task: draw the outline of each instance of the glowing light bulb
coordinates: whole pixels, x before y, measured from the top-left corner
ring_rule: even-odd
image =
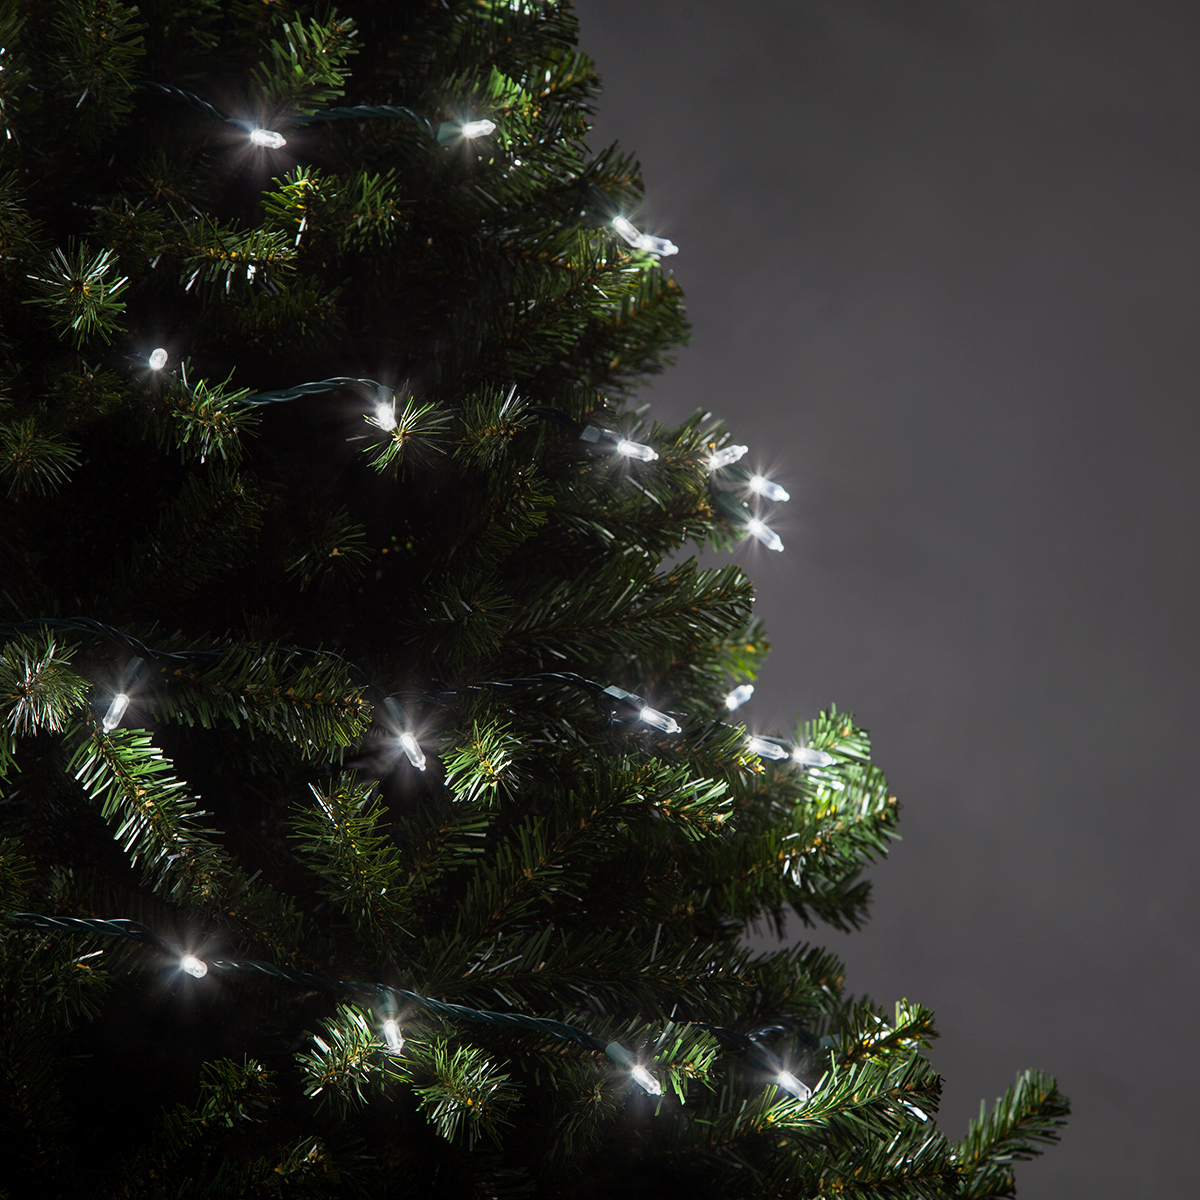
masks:
[[[462,136],[469,139],[488,136],[492,134],[496,128],[495,123],[487,119],[481,119],[462,123],[461,129]]]
[[[650,1095],[661,1095],[662,1091],[660,1083],[641,1065],[636,1065],[631,1070],[631,1077]]]
[[[678,247],[668,239],[642,233],[624,216],[614,216],[611,223],[616,232],[630,245],[637,249],[662,257],[678,253]]]
[[[652,447],[623,438],[616,442],[617,453],[636,460],[648,462],[658,459],[659,455]]]
[[[731,445],[714,452],[709,458],[709,471],[715,471],[731,465],[741,459],[748,452],[748,447],[744,445]]]
[[[729,711],[733,711],[749,701],[754,692],[754,686],[749,684],[743,684],[730,691],[725,698],[725,705]]]
[[[749,489],[771,501],[780,502],[785,502],[790,499],[790,495],[783,487],[761,475],[755,474],[749,479],[748,484]]]
[[[396,428],[397,424],[394,407],[394,400],[380,402],[376,405],[374,417],[375,422],[382,430],[390,432]]]
[[[759,757],[771,760],[785,759],[789,757],[789,750],[775,742],[752,735],[748,743],[748,750]]]
[[[746,523],[746,530],[769,550],[784,551],[784,545],[778,535],[768,526],[758,518],[754,518]]]
[[[253,145],[271,149],[279,149],[286,145],[286,139],[276,131],[260,128],[255,128],[249,132],[249,139]]]
[[[407,731],[398,735],[398,743],[412,765],[418,770],[422,771],[426,770],[426,758],[415,736]]]
[[[199,979],[205,977],[208,972],[208,966],[204,961],[191,954],[185,954],[180,960],[179,966],[187,973],[193,977]]]
[[[393,1018],[389,1018],[383,1021],[382,1030],[388,1053],[393,1054],[398,1054],[403,1050],[404,1040],[398,1022]]]
[[[649,706],[643,706],[638,714],[641,721],[668,734],[673,734],[681,732],[681,726],[671,717]]]
[[[797,763],[803,766],[826,767],[834,764],[835,760],[833,756],[823,751],[805,747],[796,747],[792,752],[792,759]]]
[[[105,733],[112,732],[120,723],[130,703],[130,697],[123,692],[115,694],[111,701],[102,720],[102,727]]]
[[[788,1071],[783,1069],[776,1077],[776,1084],[781,1088],[802,1101],[806,1101],[812,1096],[812,1090]]]
[[[150,354],[148,360],[148,364],[151,369],[157,371],[162,369],[167,363],[169,356],[167,351],[162,348],[156,348]]]

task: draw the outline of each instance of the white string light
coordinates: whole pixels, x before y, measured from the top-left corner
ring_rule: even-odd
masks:
[[[399,745],[411,763],[417,770],[422,771],[426,770],[426,757],[414,735],[409,732],[401,732],[398,737]]]
[[[790,1072],[785,1069],[779,1072],[775,1081],[778,1086],[803,1102],[807,1101],[812,1095],[812,1089],[798,1079]]]
[[[735,688],[726,695],[725,700],[726,708],[730,711],[734,711],[750,700],[755,690],[752,684],[743,684]]]
[[[645,1067],[638,1063],[634,1055],[626,1048],[619,1043],[611,1042],[605,1048],[605,1053],[617,1063],[630,1071],[631,1076],[649,1095],[662,1095],[661,1084]]]
[[[639,719],[645,723],[667,734],[673,734],[681,732],[681,726],[671,717],[649,706],[643,706],[639,713]]]
[[[461,127],[462,137],[470,139],[489,136],[497,129],[495,123],[487,119],[480,119],[463,123]]]
[[[749,752],[754,754],[761,758],[772,760],[788,759],[790,754],[788,749],[776,742],[753,735],[749,740],[748,745]]]
[[[624,216],[614,216],[611,223],[616,232],[630,245],[636,249],[653,254],[660,257],[678,254],[678,247],[670,240],[641,232]]]
[[[808,767],[826,767],[834,764],[836,758],[824,751],[805,747],[797,747],[792,751],[791,758],[800,765]]]
[[[784,545],[778,534],[758,518],[754,518],[746,523],[746,529],[751,535],[768,549],[775,551],[784,551]]]
[[[204,961],[191,954],[186,954],[181,957],[179,966],[188,974],[197,979],[204,978],[208,972],[208,966]]]
[[[125,692],[119,692],[112,699],[106,711],[102,721],[102,728],[105,733],[110,733],[119,726],[122,719],[130,704],[130,698]]]
[[[399,1054],[403,1050],[404,1040],[398,1022],[395,1018],[388,1018],[383,1021],[382,1028],[383,1037],[389,1054]]]
[[[724,447],[716,451],[710,456],[708,466],[710,472],[719,470],[738,462],[748,451],[748,446],[735,444]]]
[[[397,424],[395,413],[395,403],[394,398],[387,401],[381,401],[375,406],[374,421],[383,431],[390,432],[396,428]]]
[[[641,461],[648,462],[657,460],[660,455],[650,446],[623,438],[616,442],[616,452],[621,455]]]
[[[286,139],[280,134],[274,131],[262,128],[254,128],[248,134],[251,143],[257,146],[270,149],[280,149],[286,145]]]
[[[157,371],[162,369],[167,363],[169,356],[167,351],[163,348],[156,348],[150,354],[148,360],[148,364],[151,370]]]
[[[790,494],[780,485],[759,474],[754,474],[749,479],[747,485],[751,491],[763,496],[770,501],[783,502],[790,500]]]

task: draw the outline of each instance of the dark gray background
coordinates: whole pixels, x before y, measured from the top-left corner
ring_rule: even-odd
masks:
[[[1134,1198],[1192,1193],[1197,1120],[1196,901],[1197,552],[1200,343],[1200,4],[1043,0],[757,0],[579,0],[583,49],[597,60],[606,88],[593,145],[615,138],[641,155],[648,187],[640,226],[675,239],[696,341],[646,394],[663,420],[703,407],[718,413],[794,494],[775,514],[787,553],[743,550],[775,648],[746,719],[764,732],[836,700],[872,729],[877,759],[903,804],[903,843],[876,869],[874,918],[860,935],[815,934],[846,957],[849,987],[886,1002],[905,995],[935,1007],[944,1034],[932,1057],[947,1078],[942,1124],[953,1136],[1026,1065],[1055,1071],[1076,1109],[1063,1145],[1018,1172],[1022,1200],[1072,1196]]]

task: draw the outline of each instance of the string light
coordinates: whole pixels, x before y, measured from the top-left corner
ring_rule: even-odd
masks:
[[[635,1057],[627,1048],[616,1042],[612,1042],[605,1046],[605,1053],[619,1065],[629,1070],[631,1076],[649,1095],[662,1095],[661,1084],[645,1067],[638,1063]]]
[[[678,247],[668,239],[640,232],[627,218],[618,215],[613,217],[611,223],[616,232],[630,245],[636,249],[661,257],[678,254]]]
[[[660,456],[652,447],[623,437],[615,433],[587,424],[580,433],[579,440],[593,445],[610,447],[614,452],[626,457],[645,462],[655,461]]]
[[[496,129],[495,123],[487,119],[480,119],[463,123],[461,127],[462,137],[469,139],[490,136]]]
[[[752,684],[743,684],[735,688],[726,695],[724,703],[729,711],[734,711],[750,700],[755,690]]]
[[[775,1081],[778,1086],[803,1102],[807,1101],[812,1095],[812,1089],[798,1079],[790,1071],[783,1069],[777,1075]]]
[[[751,491],[763,496],[770,501],[783,502],[790,500],[790,494],[780,485],[759,474],[755,474],[750,477],[747,485]]]
[[[208,972],[208,966],[204,961],[189,953],[182,956],[178,965],[188,974],[196,979],[204,978]]]
[[[740,460],[749,451],[746,445],[735,444],[724,447],[712,453],[709,459],[709,471],[713,472],[729,466]]]
[[[130,698],[125,692],[118,692],[112,699],[102,720],[102,728],[105,733],[110,733],[119,726],[122,719],[130,704]]]
[[[405,1042],[398,1021],[394,1018],[386,1018],[382,1024],[382,1031],[388,1054],[395,1055],[402,1052]]]
[[[671,717],[647,705],[642,707],[639,713],[639,719],[645,723],[667,734],[675,734],[681,732],[681,726]]]
[[[623,438],[616,442],[616,452],[621,455],[641,461],[649,462],[657,460],[659,455],[652,447]]]
[[[399,745],[411,763],[417,770],[422,771],[426,770],[426,757],[414,735],[409,732],[401,732],[398,738]]]
[[[277,132],[262,128],[254,128],[249,131],[249,141],[257,146],[270,149],[280,149],[286,145],[286,139]]]
[[[824,751],[805,747],[796,747],[792,752],[791,757],[797,764],[808,767],[825,767],[833,765],[836,761],[833,756]]]
[[[772,760],[780,760],[790,758],[789,750],[775,741],[753,735],[749,740],[748,745],[749,752],[761,758]]]
[[[158,371],[162,369],[167,363],[169,356],[167,351],[162,348],[156,348],[150,354],[148,360],[148,364],[151,370]]]
[[[389,432],[395,429],[397,425],[395,413],[395,402],[394,397],[390,400],[379,402],[375,407],[374,420],[381,430]]]
[[[746,523],[747,532],[767,548],[774,551],[784,551],[784,545],[778,534],[758,518],[753,518]]]

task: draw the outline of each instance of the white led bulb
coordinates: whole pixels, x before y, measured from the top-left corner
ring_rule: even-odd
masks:
[[[398,1054],[403,1050],[404,1040],[398,1022],[393,1018],[388,1018],[383,1022],[382,1031],[388,1054]]]
[[[379,402],[375,407],[374,420],[380,429],[389,432],[395,429],[397,425],[394,407],[394,400]]]
[[[399,744],[412,765],[418,770],[422,771],[426,770],[426,758],[415,736],[408,732],[402,732],[398,738]]]
[[[775,742],[755,736],[749,738],[748,747],[749,752],[766,759],[775,760],[785,759],[789,757],[789,750]]]
[[[729,445],[713,453],[709,460],[709,471],[716,471],[736,463],[748,452],[748,447],[744,445]]]
[[[660,1083],[641,1065],[636,1065],[631,1070],[632,1077],[649,1095],[661,1095],[662,1091]]]
[[[253,145],[271,149],[279,149],[286,145],[286,139],[276,131],[260,128],[255,128],[249,132],[249,139]]]
[[[187,973],[193,977],[199,979],[205,977],[208,971],[208,966],[204,961],[191,954],[186,954],[181,957],[179,966]]]
[[[752,696],[754,692],[754,686],[749,684],[743,684],[730,691],[725,698],[725,705],[729,711],[733,711],[745,704]]]
[[[102,725],[104,733],[110,733],[119,725],[130,703],[130,697],[121,691],[114,696],[103,718]]]
[[[805,747],[796,747],[792,752],[792,760],[803,766],[824,767],[832,765],[835,761],[833,756],[824,751]]]
[[[777,502],[785,502],[790,499],[790,495],[783,487],[759,474],[754,474],[749,480],[747,485],[751,491],[763,496],[769,500]]]
[[[758,518],[754,518],[746,523],[746,530],[769,550],[784,551],[784,545],[778,534]]]
[[[654,449],[644,444],[622,438],[616,442],[616,452],[624,456],[641,461],[648,462],[656,460],[659,456]]]
[[[614,229],[631,247],[662,257],[678,253],[678,247],[668,239],[642,233],[624,216],[614,216],[611,223]]]
[[[151,369],[157,371],[162,369],[167,363],[169,356],[167,351],[162,348],[156,348],[150,354],[148,360],[148,364]]]
[[[681,726],[671,717],[649,706],[642,706],[639,715],[641,721],[667,734],[673,734],[681,732]]]
[[[781,1088],[802,1101],[807,1101],[812,1093],[811,1089],[787,1070],[781,1070],[776,1078],[776,1083]]]
[[[495,123],[487,119],[481,119],[462,123],[461,127],[462,137],[470,139],[489,136],[495,131],[496,127]]]

